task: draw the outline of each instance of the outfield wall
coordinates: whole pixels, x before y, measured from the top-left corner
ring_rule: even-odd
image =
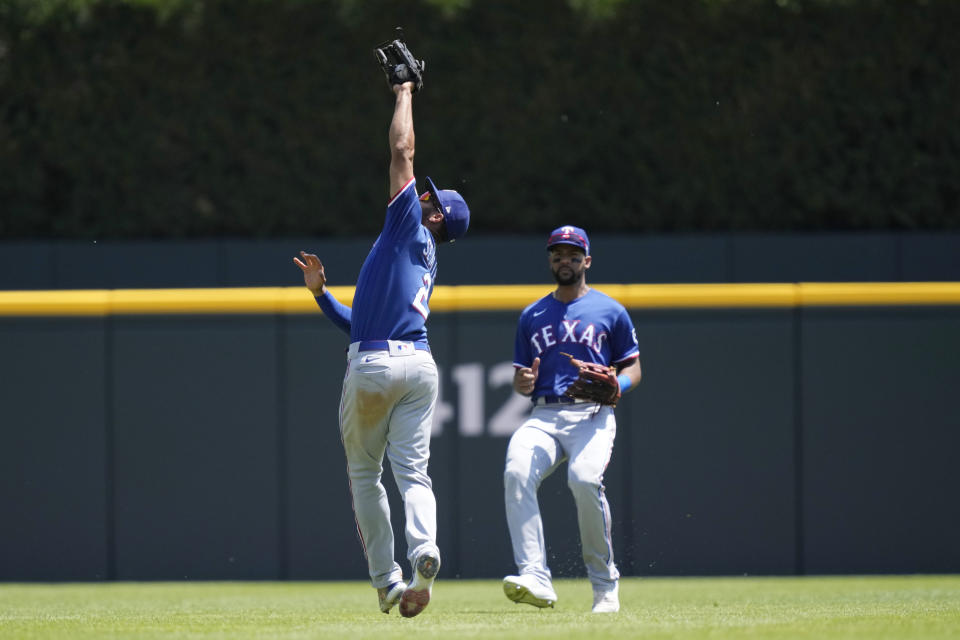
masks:
[[[960,281],[960,232],[906,232],[834,233],[712,233],[664,235],[590,234],[593,259],[589,280],[593,282],[669,283],[723,283]],[[315,253],[323,260],[331,285],[353,286],[374,238],[297,238],[110,241],[47,240],[0,242],[0,290],[15,290],[289,286],[302,284],[301,274],[291,261],[300,249]],[[546,229],[542,235],[472,235],[451,246],[438,248],[439,285],[485,285],[551,282],[545,258]]]
[[[361,578],[366,569],[353,524],[336,416],[347,338],[323,319],[302,287],[199,291],[91,291],[11,292],[0,295],[0,402],[4,408],[0,436],[1,580],[12,580]],[[621,297],[630,307],[640,341],[644,380],[618,407],[618,444],[606,477],[619,566],[628,575],[956,572],[960,567],[956,532],[960,526],[957,390],[960,386],[960,283],[697,285],[595,285]],[[429,336],[443,378],[430,467],[438,500],[440,537],[446,577],[498,577],[513,570],[502,504],[502,463],[508,437],[529,405],[510,391],[513,333],[521,305],[551,287],[437,288]],[[546,482],[540,494],[554,575],[584,575],[563,470]]]

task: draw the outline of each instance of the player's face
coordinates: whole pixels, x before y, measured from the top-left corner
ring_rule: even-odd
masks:
[[[434,213],[440,212],[439,207],[429,191],[425,191],[419,198],[423,216],[425,219]]]
[[[444,243],[448,241],[446,226],[442,218],[442,214],[434,199],[431,197],[429,192],[425,192],[420,198],[420,202],[422,214],[421,223],[429,229],[439,241]],[[437,218],[433,219],[435,215]]]
[[[548,255],[549,266],[557,283],[562,286],[566,286],[575,284],[582,280],[585,272],[589,265],[589,259],[582,249],[570,245],[560,244],[551,248]]]

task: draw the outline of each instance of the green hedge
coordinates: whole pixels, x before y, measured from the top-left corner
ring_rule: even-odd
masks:
[[[0,237],[118,237],[345,235],[376,233],[388,193],[387,129],[394,101],[370,50],[402,23],[413,51],[428,60],[424,92],[416,96],[417,173],[462,191],[474,211],[473,230],[484,232],[538,232],[568,221],[599,231],[779,230],[960,228],[960,36],[960,4],[954,0],[879,1],[715,0],[432,0],[0,0]]]

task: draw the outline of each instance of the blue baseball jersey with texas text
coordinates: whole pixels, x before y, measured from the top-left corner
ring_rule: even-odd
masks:
[[[421,224],[422,212],[415,186],[415,178],[411,179],[388,203],[384,227],[364,262],[359,275],[352,305],[350,324],[350,341],[391,339],[396,340],[425,341],[427,333],[425,325],[437,270],[436,247],[432,233]]]
[[[532,398],[543,396],[561,396],[578,375],[577,370],[562,353],[567,353],[581,360],[607,365],[614,365],[626,362],[638,356],[639,352],[635,329],[625,308],[614,299],[594,289],[590,289],[586,294],[568,303],[557,300],[552,293],[530,305],[522,312],[516,332],[514,360],[514,367],[530,367],[536,357],[541,359]]]

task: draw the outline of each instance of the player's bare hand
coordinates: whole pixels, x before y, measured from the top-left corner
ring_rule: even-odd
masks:
[[[399,94],[401,91],[412,92],[414,88],[414,82],[403,82],[405,83],[392,85],[392,88],[395,94]]]
[[[540,360],[537,356],[530,367],[518,367],[515,371],[513,386],[516,392],[525,395],[529,395],[533,392],[538,375]]]
[[[325,271],[322,263],[316,255],[300,251],[301,259],[294,256],[293,261],[303,270],[305,286],[316,296],[323,295],[326,291],[325,283],[326,283]]]

